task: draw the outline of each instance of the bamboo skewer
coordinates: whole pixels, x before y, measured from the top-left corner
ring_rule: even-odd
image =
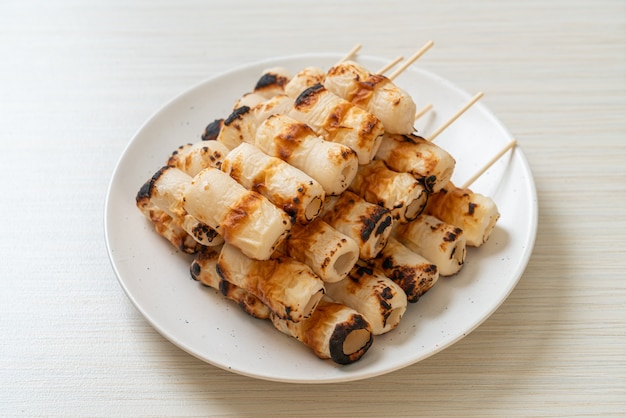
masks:
[[[357,43],[342,59],[338,61],[336,65],[338,65],[345,61],[350,60],[362,47],[363,46],[359,43]]]
[[[423,47],[407,60],[388,77],[391,80],[395,79],[398,76],[427,51],[435,44],[432,40],[426,43]]]
[[[414,120],[416,120],[420,118],[425,114],[432,109],[433,105],[429,103],[420,110],[416,112],[415,117],[414,115]]]
[[[515,147],[517,142],[514,138],[501,150],[479,170],[459,188],[465,189],[468,188],[485,172],[499,159],[509,150]]]
[[[427,138],[428,141],[432,141],[442,132],[449,126],[457,119],[475,103],[483,96],[483,92],[479,92],[462,108],[446,122],[441,126]]]
[[[398,63],[404,59],[404,57],[402,56],[398,56],[398,57],[386,65],[376,72],[376,74],[383,74],[393,67]]]

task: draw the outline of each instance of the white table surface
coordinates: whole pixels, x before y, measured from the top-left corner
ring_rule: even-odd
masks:
[[[512,415],[535,416],[626,415],[626,13],[625,1],[389,1],[385,2],[189,1],[4,1],[0,2],[0,258],[0,416],[403,416]],[[125,296],[110,265],[104,241],[103,212],[107,184],[123,150],[142,123],[165,102],[196,83],[238,65],[274,56],[313,52],[344,52],[360,41],[366,54],[392,58],[418,49],[431,38],[436,46],[418,63],[470,92],[484,91],[484,102],[516,136],[533,169],[539,198],[539,226],[534,253],[521,281],[505,303],[474,332],[448,349],[405,369],[363,381],[322,385],[298,385],[257,380],[224,371],[188,355],[154,331]]]

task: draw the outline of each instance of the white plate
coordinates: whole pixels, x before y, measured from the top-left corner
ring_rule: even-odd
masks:
[[[319,54],[276,58],[245,66],[207,80],[174,99],[150,118],[128,145],[115,169],[108,191],[105,212],[105,233],[110,259],[121,285],[131,301],[154,328],[170,341],[189,353],[215,366],[240,374],[273,381],[316,383],[358,380],[387,373],[420,361],[448,347],[468,334],[492,314],[513,290],[527,265],[535,239],[537,223],[537,204],[535,187],[527,161],[519,148],[503,157],[474,184],[473,190],[492,196],[503,215],[487,244],[478,249],[469,249],[465,266],[457,276],[442,279],[415,304],[410,305],[398,328],[388,334],[376,337],[371,348],[362,359],[352,365],[342,366],[318,358],[301,343],[275,330],[269,322],[251,318],[212,289],[203,287],[191,279],[189,272],[190,257],[178,252],[167,242],[156,234],[151,226],[135,207],[135,196],[139,188],[165,162],[168,155],[181,144],[198,141],[205,126],[214,119],[227,116],[235,99],[252,89],[263,70],[275,66],[282,66],[294,73],[307,66],[331,67],[342,55]],[[457,165],[453,179],[459,185],[513,138],[505,127],[479,101],[437,138],[436,143],[456,157]],[[464,105],[472,96],[445,80],[414,65],[396,79],[396,83],[412,95],[419,109],[428,103],[433,103],[433,111],[418,124],[418,131],[426,136]],[[359,56],[358,61],[375,71],[386,63],[385,59]]]

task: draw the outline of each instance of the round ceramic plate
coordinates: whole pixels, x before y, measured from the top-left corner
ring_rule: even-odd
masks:
[[[306,66],[330,67],[341,58],[340,54],[318,54],[275,58],[245,66],[207,80],[177,97],[158,111],[141,127],[124,152],[114,172],[107,194],[105,213],[106,240],[111,262],[122,287],[134,305],[154,328],[175,345],[212,365],[244,375],[274,381],[309,383],[350,381],[381,375],[418,362],[448,347],[468,334],[492,314],[513,290],[527,265],[534,243],[537,225],[537,204],[535,188],[527,160],[519,147],[499,160],[472,185],[473,190],[493,197],[502,215],[489,241],[481,247],[469,249],[464,267],[457,276],[440,278],[437,284],[415,304],[410,304],[398,328],[387,334],[375,337],[373,345],[363,358],[354,364],[343,366],[318,358],[302,343],[275,330],[269,321],[262,321],[250,317],[215,291],[192,280],[189,271],[191,256],[179,252],[157,233],[135,206],[135,196],[139,188],[166,160],[170,153],[180,145],[199,141],[204,127],[215,119],[228,116],[235,100],[252,89],[265,68],[282,66],[294,74]],[[457,162],[453,182],[461,184],[510,141],[512,136],[487,108],[479,102],[473,106],[436,139],[436,143],[452,154]],[[395,83],[412,95],[419,109],[431,102],[434,109],[416,123],[419,135],[428,136],[473,97],[440,77],[414,65],[396,79]],[[383,67],[387,59],[359,56],[357,60],[374,71]]]

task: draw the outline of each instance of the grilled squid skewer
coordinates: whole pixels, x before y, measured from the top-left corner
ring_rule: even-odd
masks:
[[[217,270],[223,280],[249,292],[269,307],[272,312],[280,318],[296,322],[310,316],[324,294],[324,282],[314,274],[308,266],[289,257],[280,255],[268,260],[255,260],[248,257],[232,245],[225,244],[222,249],[217,262]]]
[[[414,303],[434,285],[438,281],[439,273],[437,266],[411,250],[402,244],[393,237],[390,237],[387,244],[377,257],[370,262],[374,267],[380,270],[388,277],[401,287],[407,296],[408,302]]]
[[[269,117],[259,127],[256,133],[255,144],[258,148],[268,155],[280,158],[309,175],[321,184],[325,191],[326,195],[337,195],[344,191],[352,181],[357,172],[358,160],[356,153],[348,147],[340,144],[326,141],[318,136],[309,126],[284,115],[277,114]]]
[[[423,214],[413,221],[407,224],[399,224],[395,232],[397,239],[411,250],[422,256],[437,266],[440,276],[450,276],[459,272],[463,265],[466,253],[466,240],[463,231],[459,228],[444,222],[432,216]]]
[[[216,168],[209,167],[197,174],[183,190],[183,207],[189,214],[199,221],[212,227],[224,238],[225,242],[234,245],[249,257],[261,260],[269,259],[276,248],[288,234],[291,224],[290,220],[287,214],[275,206],[266,198],[256,192],[247,190],[227,174]]]
[[[213,288],[217,290],[228,299],[236,303],[241,307],[243,311],[258,319],[268,319],[271,311],[262,301],[251,293],[222,279],[217,270],[217,264],[221,250],[221,246],[217,247],[203,247],[195,256],[190,266],[190,273],[192,278],[205,286]]]
[[[356,176],[348,189],[363,197],[366,201],[382,206],[390,211],[394,219],[404,223],[414,220],[423,210],[427,203],[428,195],[423,185],[418,182],[413,176],[407,173],[401,173],[390,170],[381,160],[375,160],[369,164],[360,166]]]
[[[325,196],[324,190],[318,182],[300,170],[278,158],[266,155],[252,144],[242,143],[226,155],[221,166],[222,170],[228,174],[247,189],[258,192],[267,198],[275,205],[280,208],[293,218],[296,223],[307,224],[317,216],[321,210]]]
[[[350,237],[338,231],[318,217],[306,226],[294,225],[288,238],[285,242],[285,250],[288,255],[306,264],[326,283],[336,282],[346,277],[359,258],[359,248],[357,243]]]
[[[330,359],[336,363],[343,365],[350,364],[360,359],[371,347],[373,340],[371,326],[362,314],[353,309],[324,297],[319,303],[310,317],[299,322],[295,322],[282,319],[274,315],[269,316],[276,329],[285,334],[295,338],[310,348],[319,358]]]
[[[416,111],[416,105],[409,94],[395,85],[391,80],[383,75],[370,73],[365,67],[353,61],[345,61],[333,67],[328,71],[323,85],[333,93],[375,115],[383,124],[386,132],[394,134],[411,134],[414,130],[413,124]]]
[[[356,265],[351,271],[348,277],[338,282],[327,284],[326,291],[329,297],[358,311],[371,323],[373,335],[378,335],[388,332],[397,327],[407,307],[407,296],[399,286],[380,272],[366,266]]]
[[[413,135],[395,135],[385,134],[375,159],[381,160],[392,170],[400,172],[407,172],[420,181],[429,192],[437,192],[446,186],[452,176],[456,162],[451,155],[440,147],[420,137]]]
[[[497,206],[492,199],[479,193],[475,193],[470,190],[456,187],[450,181],[447,186],[431,196],[425,212],[440,219],[445,222],[456,226],[462,229],[467,241],[467,245],[477,247],[486,242],[491,234],[500,216]]]

